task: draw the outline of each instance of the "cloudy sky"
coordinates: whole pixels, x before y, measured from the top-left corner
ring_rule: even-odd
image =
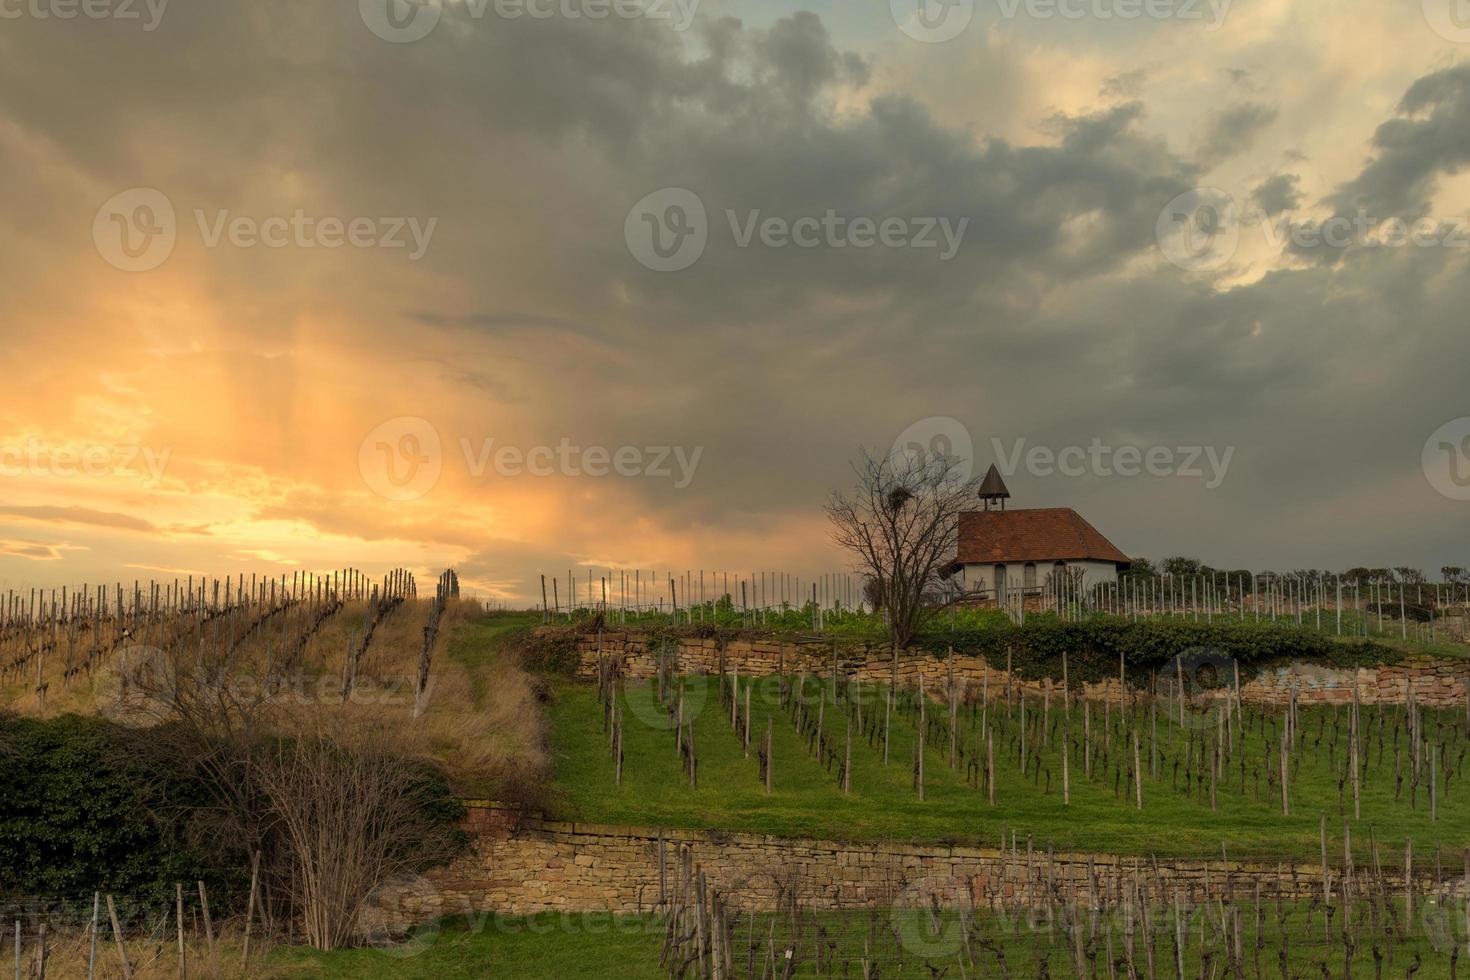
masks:
[[[1189,554],[1236,568],[1470,564],[1470,173],[1470,21],[1452,0],[923,0],[645,0],[450,0],[420,9],[395,0],[206,4],[191,0],[0,0],[0,359],[0,588],[221,572],[457,565],[471,588],[512,601],[534,595],[537,573],[591,568],[838,571],[820,508],[860,447],[949,446],[1007,470],[1014,506],[1074,506],[1130,555]]]

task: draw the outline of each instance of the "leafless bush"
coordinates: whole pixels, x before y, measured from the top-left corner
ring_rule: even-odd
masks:
[[[317,949],[330,950],[351,942],[365,900],[379,884],[393,876],[414,872],[452,857],[461,842],[458,833],[435,812],[443,791],[430,769],[405,757],[387,734],[371,729],[332,731],[320,723],[306,722],[255,758],[256,775],[274,814],[289,868],[286,878],[290,903],[297,911],[306,940]]]

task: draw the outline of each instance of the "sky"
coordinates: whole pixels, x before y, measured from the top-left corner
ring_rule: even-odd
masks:
[[[843,571],[821,508],[830,490],[850,485],[858,451],[946,450],[1005,473],[1015,507],[1073,506],[1130,556],[1191,555],[1231,569],[1470,564],[1470,7],[1461,0],[914,0],[790,3],[773,0],[341,0],[212,4],[174,0],[0,0],[0,362],[0,588],[330,569],[457,568],[468,590],[515,605],[539,599],[539,575],[617,569]]]

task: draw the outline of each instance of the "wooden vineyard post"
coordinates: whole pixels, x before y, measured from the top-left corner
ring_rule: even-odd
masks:
[[[1429,752],[1430,766],[1430,816],[1431,822],[1437,822],[1437,790],[1438,786],[1437,769],[1437,761],[1439,753],[1434,751],[1432,747]]]
[[[994,734],[987,728],[987,773],[989,802],[991,806],[995,806],[996,774],[995,769]]]
[[[891,719],[893,704],[893,688],[890,687],[889,693],[885,700],[885,708],[883,738],[883,763],[885,767],[889,764],[889,754]]]
[[[742,745],[744,757],[748,759],[750,754],[751,726],[751,690],[754,684],[748,684],[745,690],[744,699],[744,723],[742,733]]]
[[[1157,679],[1155,685],[1155,696],[1150,705],[1150,721],[1151,725],[1150,740],[1150,752],[1151,760],[1150,771],[1152,779],[1158,779],[1158,765],[1159,755],[1157,733]]]
[[[205,928],[208,952],[213,958],[215,941],[210,911],[204,881],[198,880],[197,885],[203,920]]]
[[[244,933],[241,957],[242,968],[248,961],[252,920],[257,898],[260,854],[258,849],[252,856],[252,867],[251,880],[247,904],[247,914],[244,926]]]
[[[106,899],[113,936],[121,964],[124,980],[130,980],[132,973],[131,966],[127,957],[121,929],[114,904],[113,897],[109,894]]]
[[[1143,805],[1141,774],[1141,754],[1137,730],[1133,729],[1132,734],[1136,803],[1136,808],[1142,811]]]
[[[100,893],[94,891],[94,901],[89,930],[89,946],[87,966],[87,980],[93,980],[95,973],[97,946],[99,927],[100,900]]]
[[[1023,777],[1026,773],[1027,765],[1027,736],[1026,713],[1026,701],[1024,689],[1020,693],[1019,732],[1019,754]]]
[[[773,731],[771,717],[768,713],[768,724],[764,741],[763,762],[765,791],[768,795],[772,792],[773,784]]]
[[[842,790],[845,795],[850,795],[851,785],[852,741],[852,722],[850,718],[847,723],[844,761],[842,771]]]
[[[427,698],[431,656],[435,635],[433,624],[423,627],[423,645],[416,684],[413,711],[413,718],[420,718],[427,706]]]
[[[1177,687],[1178,703],[1178,723],[1182,728],[1185,724],[1184,715],[1185,705],[1184,707],[1185,694],[1182,655],[1176,658],[1176,669],[1178,688]]]
[[[919,801],[924,802],[924,764],[926,733],[926,718],[923,676],[922,671],[918,676],[918,691],[919,713],[918,736],[915,753],[914,774],[915,786]]]
[[[688,755],[688,772],[690,787],[693,791],[698,789],[698,775],[697,752],[695,741],[695,735],[694,724],[692,720],[687,726],[686,739],[686,744]]]
[[[675,725],[676,741],[676,755],[682,756],[683,750],[684,724],[684,682],[681,678],[679,683],[677,701]]]
[[[1326,833],[1326,815],[1324,812],[1320,817],[1319,829],[1322,883],[1324,907],[1330,903],[1331,894],[1328,864],[1328,857]]]
[[[1282,812],[1282,816],[1289,816],[1289,799],[1288,780],[1289,774],[1288,759],[1289,725],[1283,727],[1282,737],[1279,755],[1280,759],[1280,781]]]
[[[1090,702],[1084,695],[1083,702],[1083,726],[1084,730],[1083,751],[1084,776],[1090,780],[1092,774],[1091,767],[1092,758],[1091,745]]]
[[[1180,893],[1176,890],[1174,904],[1175,946],[1177,975],[1180,980],[1184,979],[1184,926],[1181,906],[1182,902]]]
[[[615,702],[614,727],[613,739],[614,743],[615,777],[615,785],[621,787],[624,760],[623,741],[623,720],[624,710],[622,704]]]
[[[1361,820],[1360,786],[1359,741],[1359,697],[1357,677],[1355,671],[1354,676],[1353,698],[1349,723],[1350,735],[1350,764],[1352,771],[1351,782],[1352,786],[1355,820]]]
[[[1413,920],[1414,912],[1413,863],[1413,855],[1412,838],[1406,840],[1405,849],[1405,922],[1410,924]]]
[[[948,765],[952,770],[957,766],[957,746],[956,741],[958,706],[954,679],[953,656],[953,648],[950,646],[948,653],[948,670],[947,683],[949,727]]]
[[[175,890],[175,910],[178,957],[178,973],[180,980],[185,980],[187,970],[183,915],[183,897],[182,884],[176,881]]]
[[[1064,712],[1063,743],[1061,747],[1062,780],[1063,790],[1063,805],[1070,805],[1070,766],[1069,761],[1071,748],[1070,729],[1070,718],[1069,713]]]

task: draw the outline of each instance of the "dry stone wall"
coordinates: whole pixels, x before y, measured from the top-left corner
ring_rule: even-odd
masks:
[[[709,831],[672,831],[551,821],[486,804],[471,806],[472,852],[446,868],[379,891],[374,914],[404,926],[451,914],[523,916],[545,912],[638,914],[657,911],[672,887],[680,850],[685,849],[736,911],[774,912],[793,896],[805,907],[821,909],[885,908],[926,904],[931,894],[945,904],[1009,910],[1043,903],[1046,881],[1085,901],[1113,899],[1137,886],[1154,900],[1171,901],[1176,894],[1192,902],[1224,893],[1243,899],[1257,894],[1305,897],[1321,892],[1320,866],[1206,861],[1161,861],[1144,858],[1049,853],[1020,840],[1013,851],[970,846],[800,840]]]
[[[1351,669],[1295,664],[1263,670],[1255,678],[1242,678],[1241,698],[1248,703],[1279,704],[1286,701],[1294,687],[1302,703],[1351,703],[1354,683],[1363,703],[1404,703],[1410,690],[1421,705],[1436,707],[1470,706],[1470,661],[1409,656],[1397,664]],[[851,681],[889,683],[896,674],[892,655],[885,647],[836,647],[829,640],[735,640],[721,649],[717,639],[692,637],[676,640],[679,673],[714,674],[723,666],[749,678],[785,674],[830,675],[834,670]],[[976,655],[955,654],[952,662],[932,654],[909,651],[899,656],[896,672],[899,685],[913,688],[922,673],[927,688],[942,690],[952,666],[955,679],[976,695],[1012,690],[1042,696],[1052,682],[1022,681]],[[580,636],[578,676],[588,680],[597,676],[599,654],[614,659],[625,678],[644,679],[654,676],[657,668],[656,644],[646,636],[629,632]],[[1118,701],[1121,687],[1114,678],[1081,686],[1087,698]]]

